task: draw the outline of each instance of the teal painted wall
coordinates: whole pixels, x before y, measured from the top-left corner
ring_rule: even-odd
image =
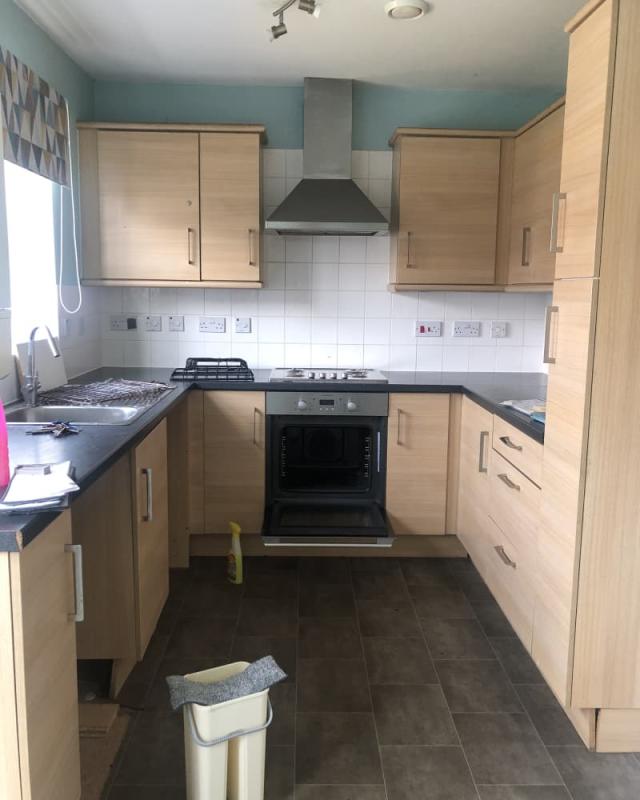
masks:
[[[301,148],[303,141],[303,87],[226,86],[183,84],[162,84],[95,81],[94,118],[104,121],[188,122],[240,122],[265,124],[268,132],[268,146],[278,148]],[[563,94],[563,88],[522,91],[476,91],[397,90],[360,83],[354,85],[354,121],[353,140],[355,149],[385,149],[390,135],[396,127],[401,126],[515,129]]]
[[[75,133],[75,120],[92,118],[94,106],[94,81],[23,12],[10,0],[0,0],[0,44],[9,50],[33,70],[63,93],[69,104],[72,133],[72,156],[77,163],[77,151]],[[65,242],[67,243],[63,269],[63,283],[68,284],[74,281],[75,264],[71,243],[71,206],[69,192],[65,192]],[[8,275],[8,265],[0,263],[0,287]],[[54,190],[56,199],[60,196],[57,186]],[[79,213],[76,207],[77,218]]]

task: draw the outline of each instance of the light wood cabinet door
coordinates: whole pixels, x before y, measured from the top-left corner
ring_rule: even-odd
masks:
[[[497,220],[499,188],[500,140],[487,138],[425,137],[403,137],[400,143],[400,157],[395,161],[400,173],[397,188],[397,230],[395,235],[396,257],[395,281],[399,284],[493,284],[495,279]]]
[[[556,257],[551,247],[551,227],[554,194],[559,191],[564,115],[564,108],[559,108],[518,137],[515,142],[512,200],[512,212],[508,284],[552,284],[554,279]]]
[[[70,513],[66,512],[60,516],[20,553],[12,553],[9,557],[9,574],[12,611],[16,721],[22,794],[11,796],[25,800],[78,800],[81,796],[75,626],[73,616],[75,608],[72,555],[65,549],[71,544]]]
[[[393,531],[396,535],[411,534],[436,535],[445,534],[447,487],[450,396],[445,394],[391,394],[389,402],[389,424],[388,428],[386,508]]]
[[[103,131],[97,131],[97,184],[101,249],[100,259],[89,259],[85,266],[84,278],[91,279],[158,281],[200,281],[199,230],[199,167],[198,134],[150,131]]]
[[[260,280],[261,243],[260,238],[260,137],[256,134],[201,133],[200,138],[200,177],[202,236],[202,279],[212,281],[255,282]]]
[[[609,137],[612,77],[614,64],[614,35],[616,3],[612,0],[607,0],[597,8],[571,33],[570,42],[560,189],[561,195],[556,214],[557,238],[556,278],[592,277],[599,273],[599,265],[606,164]]]
[[[85,618],[76,628],[78,659],[135,659],[137,651],[136,645],[135,604],[133,575],[134,569],[130,457],[127,453],[95,482],[81,493],[74,502],[71,509],[73,541],[83,547],[83,571],[85,582]]]
[[[580,539],[586,448],[597,281],[590,279],[556,281],[554,288],[550,340],[547,346],[554,363],[550,364],[546,409],[545,440],[543,454],[541,509],[537,545],[537,593],[532,650],[532,655],[544,676],[560,700],[568,705],[572,665],[577,577],[580,549]]]
[[[262,529],[265,498],[265,396],[263,392],[227,391],[203,392],[204,400],[204,525],[206,533],[228,533],[230,521],[238,522],[245,533],[260,533]]]
[[[167,449],[166,418],[136,447],[132,454],[134,503],[134,583],[136,595],[138,641],[138,658],[142,659],[168,596],[169,588],[169,561]]]
[[[489,487],[488,473],[493,425],[493,415],[466,396],[462,399],[460,442],[458,500],[458,536],[474,559],[478,550],[476,541],[486,527],[486,519],[488,515]]]

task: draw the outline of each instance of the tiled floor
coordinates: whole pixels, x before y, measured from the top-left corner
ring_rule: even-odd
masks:
[[[638,800],[640,796],[640,761],[636,755],[597,755],[587,752],[469,560],[267,558],[247,560],[245,586],[236,587],[226,584],[222,559],[196,559],[190,570],[173,572],[170,598],[144,662],[137,667],[122,692],[120,702],[140,709],[115,765],[105,796],[109,800],[174,800],[185,797],[182,717],[169,711],[164,675],[195,671],[233,660],[251,660],[272,653],[290,677],[271,691],[276,718],[268,733],[266,800],[572,800]]]

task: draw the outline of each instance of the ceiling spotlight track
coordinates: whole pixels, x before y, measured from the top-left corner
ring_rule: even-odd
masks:
[[[299,10],[303,11],[317,18],[320,12],[320,4],[319,0],[287,0],[282,5],[273,12],[273,16],[279,19],[277,23],[270,27],[269,31],[271,40],[274,41],[287,33],[287,28],[284,19],[284,13],[297,3]]]

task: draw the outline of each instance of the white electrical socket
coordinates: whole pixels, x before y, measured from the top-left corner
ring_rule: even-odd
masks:
[[[128,321],[126,315],[111,315],[110,320],[110,331],[124,331],[128,330]]]
[[[247,334],[251,333],[251,318],[235,318],[235,334]]]
[[[416,321],[415,326],[415,337],[442,337],[442,321]]]
[[[504,321],[491,321],[491,338],[503,338],[507,337],[508,333],[508,323]]]
[[[148,332],[158,332],[162,331],[162,317],[159,315],[147,315],[145,318],[145,330]]]
[[[199,331],[202,333],[226,333],[226,317],[200,317],[199,324]]]
[[[72,326],[73,328],[72,322],[73,322],[71,318],[65,318],[64,323],[62,335],[67,338],[72,335]],[[82,319],[81,317],[77,319]]]
[[[184,316],[171,315],[168,319],[168,330],[171,332],[184,332]]]
[[[453,321],[452,332],[453,337],[479,337],[481,330],[481,323],[478,321]]]

